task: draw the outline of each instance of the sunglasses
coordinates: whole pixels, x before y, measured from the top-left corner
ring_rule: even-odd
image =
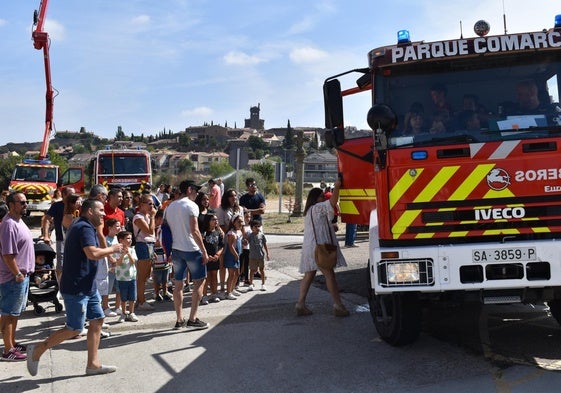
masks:
[[[14,201],[15,203],[19,203],[21,205],[26,205],[29,203],[26,201]]]
[[[152,205],[155,205],[151,202],[142,202],[144,203],[148,205],[154,206]]]

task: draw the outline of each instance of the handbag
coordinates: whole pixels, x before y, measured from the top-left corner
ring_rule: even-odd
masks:
[[[331,243],[325,243],[321,244],[317,243],[317,239],[312,210],[312,225],[316,241],[316,245],[314,251],[315,260],[317,265],[320,269],[332,269],[336,266],[337,260],[337,246],[334,242],[331,235],[331,231],[330,230],[329,235]],[[327,227],[329,231],[329,221],[326,216]]]

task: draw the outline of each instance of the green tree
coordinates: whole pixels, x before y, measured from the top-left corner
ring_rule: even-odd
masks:
[[[10,156],[9,158],[0,160],[0,187],[2,187],[2,190],[7,190],[9,185],[10,179],[12,175],[15,165],[21,162],[21,157],[17,156]]]
[[[125,140],[126,138],[126,136],[121,126],[118,126],[117,128],[117,132],[115,138],[115,140],[121,141],[119,140]]]
[[[286,134],[285,133],[285,138],[283,139],[282,144],[283,149],[287,150],[291,150],[295,148],[294,134],[294,130],[292,128],[290,124],[290,120],[288,120]]]
[[[212,162],[209,167],[209,171],[211,175],[211,177],[216,178],[221,177],[234,172],[235,170],[229,163],[227,160],[222,160],[220,161]]]
[[[191,160],[187,159],[184,159],[178,162],[178,170],[180,173],[183,172],[192,172],[195,168],[194,164]]]
[[[269,146],[261,137],[253,136],[253,135],[249,137],[247,141],[250,148],[254,151],[260,150],[267,151],[269,150]]]

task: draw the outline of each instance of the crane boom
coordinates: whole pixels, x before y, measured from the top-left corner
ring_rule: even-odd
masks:
[[[53,127],[53,116],[54,94],[54,90],[52,86],[49,50],[50,42],[48,33],[44,29],[44,24],[49,1],[50,0],[41,0],[39,8],[39,11],[35,10],[33,24],[35,28],[32,33],[33,44],[35,49],[43,51],[46,85],[46,102],[45,127],[40,151],[38,159],[43,160],[47,158],[50,138]]]

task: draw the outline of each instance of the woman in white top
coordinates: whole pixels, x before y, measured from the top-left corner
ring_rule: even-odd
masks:
[[[145,291],[145,286],[146,280],[151,276],[152,258],[154,251],[154,244],[156,239],[155,234],[155,217],[156,211],[152,198],[150,194],[142,194],[140,197],[140,202],[137,213],[133,216],[133,237],[136,241],[135,250],[138,259],[137,266],[137,308],[141,310],[152,310],[153,306],[146,302]]]
[[[304,237],[299,271],[305,274],[301,282],[298,301],[295,308],[297,316],[311,315],[312,311],[305,304],[307,294],[315,276],[318,268],[320,269],[325,278],[326,284],[334,302],[333,307],[333,312],[335,316],[342,317],[348,316],[349,312],[341,302],[338,285],[335,276],[334,269],[328,269],[319,268],[316,264],[314,252],[316,244],[333,243],[337,244],[337,262],[336,267],[341,267],[347,265],[337,241],[335,232],[331,223],[338,200],[339,196],[339,190],[341,183],[339,179],[335,182],[332,194],[329,200],[325,200],[324,192],[319,188],[313,188],[308,195],[304,211],[305,218],[304,233]],[[317,240],[315,236],[317,233]]]

